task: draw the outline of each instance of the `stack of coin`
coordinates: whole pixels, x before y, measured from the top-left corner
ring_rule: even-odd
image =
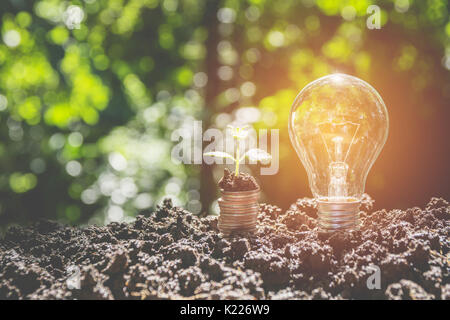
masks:
[[[255,231],[256,227],[258,211],[259,207],[258,202],[260,188],[249,191],[227,191],[221,190],[222,196],[218,201],[220,209],[220,214],[218,222],[218,229],[225,235],[237,232],[250,232]]]

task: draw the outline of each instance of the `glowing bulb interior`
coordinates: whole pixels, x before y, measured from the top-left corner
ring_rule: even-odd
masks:
[[[385,105],[378,93],[367,83],[357,78],[342,74],[335,74],[318,79],[311,83],[302,90],[295,100],[291,110],[289,129],[291,140],[307,172],[311,189],[315,197],[320,201],[339,202],[346,202],[359,201],[364,191],[366,177],[373,163],[377,157],[386,140],[388,131],[388,115]]]

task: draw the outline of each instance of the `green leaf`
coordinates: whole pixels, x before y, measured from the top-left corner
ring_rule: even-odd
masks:
[[[272,158],[272,156],[268,153],[265,151],[261,149],[251,149],[247,151],[241,159],[242,161],[244,158],[248,158],[251,161],[255,161],[266,162],[270,161]]]
[[[202,154],[205,156],[209,156],[218,158],[229,159],[233,159],[231,160],[236,161],[234,157],[231,155],[225,152],[217,151],[213,151],[215,152],[209,152]]]

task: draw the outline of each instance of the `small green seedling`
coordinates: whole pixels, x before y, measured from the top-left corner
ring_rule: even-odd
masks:
[[[255,161],[266,162],[271,160],[271,155],[265,151],[261,149],[254,148],[249,150],[241,156],[240,151],[239,141],[248,137],[248,130],[249,126],[247,125],[243,127],[234,127],[230,125],[228,127],[233,131],[233,137],[237,142],[236,152],[235,157],[229,153],[218,151],[204,153],[204,156],[208,156],[225,159],[231,159],[235,164],[235,176],[239,176],[239,166],[242,161],[247,158],[251,161]]]

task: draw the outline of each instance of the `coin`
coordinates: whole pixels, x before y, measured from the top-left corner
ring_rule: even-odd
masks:
[[[258,200],[259,190],[255,190],[239,192],[228,192],[222,190],[222,197],[218,201],[220,211],[220,215],[218,221],[218,228],[222,233],[227,235],[236,232],[253,232],[256,228],[257,216],[259,209]]]

